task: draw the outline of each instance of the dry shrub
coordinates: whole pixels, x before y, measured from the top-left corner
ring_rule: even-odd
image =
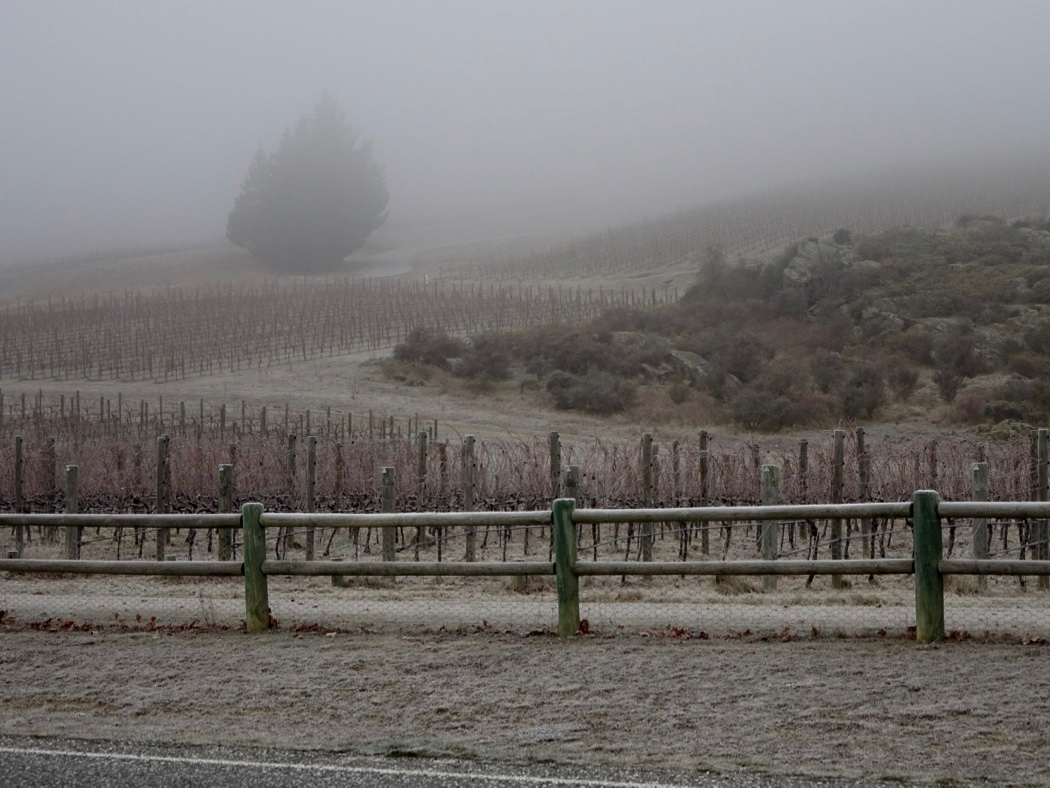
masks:
[[[750,579],[742,576],[730,575],[715,577],[715,590],[721,595],[730,596],[746,594],[757,593],[761,590],[759,586]]]
[[[589,372],[583,376],[561,371],[557,371],[548,379],[547,390],[557,408],[563,410],[575,410],[602,415],[622,412],[635,401],[637,389],[630,381],[605,372]]]
[[[954,399],[951,417],[954,422],[966,424],[977,424],[985,421],[987,408],[989,404],[991,393],[983,389],[969,389]]]
[[[381,365],[383,376],[388,380],[410,386],[424,386],[430,381],[433,375],[434,368],[421,363],[390,359],[383,361]]]
[[[1025,378],[1032,379],[1050,376],[1050,361],[1042,354],[1031,352],[1015,354],[1010,359],[1007,366],[1010,372]]]

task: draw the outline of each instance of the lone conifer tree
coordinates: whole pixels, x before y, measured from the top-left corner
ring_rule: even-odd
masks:
[[[293,131],[284,133],[274,154],[258,149],[227,221],[227,239],[249,251],[253,258],[278,271],[293,273],[319,273],[338,269],[346,256],[362,246],[370,233],[384,223],[389,195],[382,166],[374,160],[370,142],[361,141],[360,130],[348,125],[342,111],[328,93],[323,93],[311,116],[304,116]]]

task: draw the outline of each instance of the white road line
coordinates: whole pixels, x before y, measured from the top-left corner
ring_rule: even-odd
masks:
[[[412,776],[443,778],[471,778],[518,784],[547,784],[581,786],[592,786],[596,788],[660,788],[661,783],[652,783],[495,774],[479,772],[451,772],[428,769],[399,769],[393,768],[344,766],[332,764],[307,764],[168,756],[121,753],[111,753],[69,750],[53,750],[37,748],[24,748],[0,746],[0,753],[32,755],[89,758],[144,762],[179,763],[183,764],[306,771],[339,772],[365,774]]]

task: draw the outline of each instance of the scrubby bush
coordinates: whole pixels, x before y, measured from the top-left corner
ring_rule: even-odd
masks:
[[[606,415],[620,412],[633,405],[636,395],[636,387],[625,379],[602,372],[592,372],[582,375],[577,375],[563,371],[557,371],[548,379],[547,388],[556,408],[564,410],[577,410],[602,415]]]
[[[915,325],[898,334],[894,335],[888,339],[887,344],[889,348],[904,355],[912,361],[923,365],[932,363],[933,359],[934,341],[928,331],[921,326]]]
[[[850,419],[862,416],[871,419],[875,412],[883,403],[885,398],[883,373],[873,362],[863,362],[851,368],[848,375],[838,390],[843,415]]]
[[[768,391],[743,390],[734,398],[730,409],[732,418],[746,428],[766,432],[775,432],[793,425],[791,416],[792,401],[785,397]]]
[[[963,378],[973,377],[983,371],[984,367],[983,361],[978,353],[978,342],[971,325],[962,321],[956,325],[953,331],[940,339],[935,343],[933,355],[939,368],[950,370]]]
[[[1029,379],[1034,379],[1048,376],[1050,372],[1050,362],[1045,355],[1027,352],[1025,353],[1018,353],[1010,357],[1007,367],[1011,373]]]
[[[676,381],[668,387],[668,395],[673,404],[680,405],[689,399],[692,393],[691,387],[684,381]]]
[[[444,369],[449,369],[450,359],[462,357],[468,347],[464,341],[438,332],[432,332],[425,328],[420,327],[412,330],[404,341],[396,346],[393,351],[393,357],[399,361],[435,366]]]
[[[454,370],[455,374],[462,377],[483,378],[490,380],[503,380],[509,377],[511,359],[507,339],[501,335],[487,334],[474,337],[459,363]]]
[[[915,390],[919,381],[919,371],[914,368],[899,365],[892,367],[887,376],[888,383],[894,394],[896,400],[902,402],[907,400],[911,397]]]
[[[845,376],[847,365],[841,354],[832,352],[833,353],[820,353],[811,358],[810,369],[813,381],[819,390],[826,394],[835,389]]]
[[[1026,416],[1025,410],[1017,404],[1003,400],[994,400],[985,404],[983,414],[986,420],[996,423],[1006,420],[1017,421],[1021,421],[1025,420]]]
[[[933,381],[937,388],[940,395],[945,401],[949,403],[953,402],[961,389],[963,384],[963,378],[958,372],[951,368],[947,367],[940,367],[935,372],[933,376]]]
[[[697,352],[727,373],[746,383],[753,379],[761,372],[765,365],[775,354],[774,348],[754,334],[734,329],[710,332],[701,339]]]

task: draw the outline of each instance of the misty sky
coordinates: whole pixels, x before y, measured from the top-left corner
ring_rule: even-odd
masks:
[[[227,215],[257,144],[270,149],[326,89],[374,142],[388,176],[390,224],[515,218],[523,232],[608,225],[699,202],[825,175],[894,164],[1044,147],[1050,137],[1046,40],[1050,27],[1049,2],[678,2],[110,2],[0,1],[0,261],[122,246],[223,238]]]

